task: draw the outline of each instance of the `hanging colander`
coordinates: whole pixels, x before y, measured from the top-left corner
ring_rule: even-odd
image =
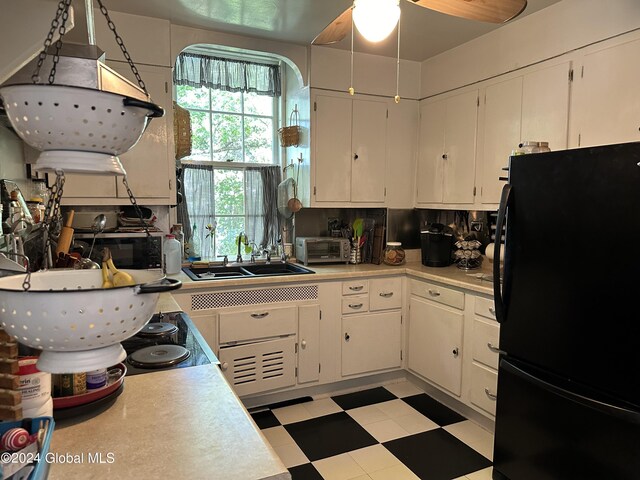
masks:
[[[42,351],[38,363],[39,370],[55,373],[73,373],[93,370],[117,363],[124,359],[124,351],[118,343],[136,334],[148,322],[155,310],[160,293],[178,289],[181,285],[180,281],[164,278],[161,273],[143,270],[128,271],[138,283],[133,286],[119,287],[107,289],[102,288],[102,272],[98,270],[50,270],[31,273],[30,278],[30,289],[25,291],[23,287],[24,275],[0,278],[0,325],[20,343]]]
[[[55,85],[28,84],[0,87],[0,94],[12,126],[25,143],[43,152],[34,167],[39,170],[62,170],[69,172],[124,174],[122,167],[115,157],[128,151],[138,142],[151,118],[163,116],[164,110],[157,105],[119,94],[86,88]]]

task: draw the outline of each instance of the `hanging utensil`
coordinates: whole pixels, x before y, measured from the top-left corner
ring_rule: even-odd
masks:
[[[92,242],[87,258],[90,258],[93,250],[97,234],[102,233],[106,225],[107,217],[103,214],[98,214],[94,219],[91,229],[93,233],[93,238]]]
[[[293,185],[293,198],[288,199],[287,206],[291,212],[295,213],[301,210],[302,206],[302,202],[298,198],[297,189],[299,178],[300,164],[296,171],[296,179]],[[295,165],[293,168],[295,169]]]

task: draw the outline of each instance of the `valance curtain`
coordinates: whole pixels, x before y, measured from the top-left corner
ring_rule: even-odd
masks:
[[[280,69],[278,65],[260,63],[216,57],[205,55],[185,52],[180,54],[177,59],[174,71],[174,85],[186,85],[194,87],[205,87],[232,92],[248,92],[275,97],[281,96],[281,78]]]

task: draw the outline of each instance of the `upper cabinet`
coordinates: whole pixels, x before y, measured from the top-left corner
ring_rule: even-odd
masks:
[[[318,94],[313,97],[312,144],[314,173],[313,197],[316,203],[329,202],[375,204],[384,205],[385,197],[385,178],[387,143],[387,105],[385,101],[355,98],[333,95]]]
[[[572,145],[589,146],[636,141],[640,141],[640,95],[638,95],[637,86],[640,75],[640,64],[637,60],[640,55],[640,40],[636,34],[636,39],[592,50],[583,57],[582,67],[576,68],[575,94],[572,106]]]
[[[421,120],[420,125],[418,171],[417,178],[417,204],[473,204],[474,200],[474,193],[478,99],[478,90],[474,90],[445,98],[424,101],[420,107]]]
[[[547,141],[552,150],[567,149],[569,96],[572,74],[570,61],[552,66],[538,69],[526,74],[488,85],[484,90],[483,113],[480,127],[482,132],[479,153],[481,167],[478,171],[479,203],[493,205],[498,204],[504,180],[507,176],[505,169],[508,165],[510,152],[524,141]]]

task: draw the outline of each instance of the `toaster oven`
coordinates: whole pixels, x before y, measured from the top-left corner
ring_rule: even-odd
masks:
[[[329,237],[296,237],[296,247],[295,251],[297,261],[305,265],[321,263],[349,263],[350,249],[350,244],[349,240],[345,238]]]

